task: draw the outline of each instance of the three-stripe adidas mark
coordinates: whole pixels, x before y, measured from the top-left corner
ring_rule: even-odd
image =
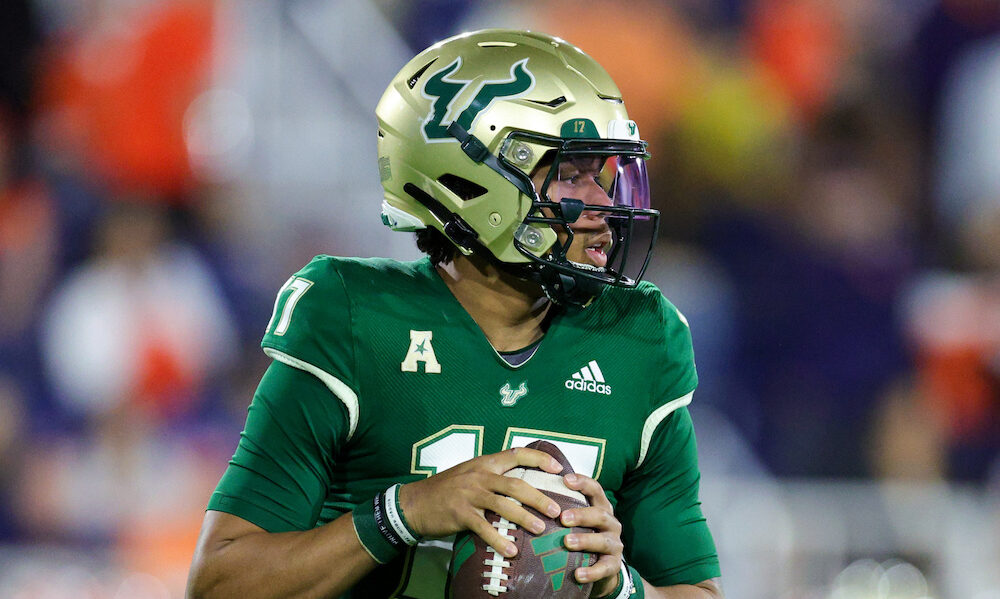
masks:
[[[565,388],[570,389],[600,393],[607,395],[611,395],[612,391],[611,386],[606,383],[602,372],[596,360],[591,360],[588,364],[565,381]]]

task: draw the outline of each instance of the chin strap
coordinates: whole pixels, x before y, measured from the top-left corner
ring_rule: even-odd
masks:
[[[528,264],[513,264],[501,262],[487,252],[489,259],[501,269],[517,277],[537,283],[542,289],[548,299],[557,305],[568,308],[583,309],[587,307],[603,292],[605,285],[598,281],[584,277],[576,277],[543,264],[532,263]]]
[[[548,298],[558,304],[580,309],[585,308],[603,292],[605,285],[598,281],[584,277],[576,277],[553,268],[540,268],[540,274],[543,281],[541,285]]]

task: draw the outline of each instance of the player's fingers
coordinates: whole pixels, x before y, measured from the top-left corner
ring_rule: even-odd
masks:
[[[470,517],[466,524],[466,528],[478,536],[489,546],[494,548],[507,557],[513,557],[517,552],[516,545],[504,536],[483,517],[476,513],[476,517]]]
[[[605,555],[616,556],[620,556],[623,550],[623,544],[618,536],[608,533],[573,533],[568,535],[564,539],[564,545],[569,549],[575,551],[585,551]]]
[[[578,526],[590,528],[600,531],[606,531],[617,535],[621,533],[622,526],[613,513],[603,508],[593,506],[582,508],[574,508],[566,510],[562,513],[560,519],[565,527]]]
[[[517,502],[507,497],[493,494],[486,507],[508,521],[520,527],[537,534],[543,532],[545,527],[544,522],[530,513]]]
[[[578,581],[582,583],[598,581],[608,577],[617,575],[620,571],[621,563],[620,557],[605,554],[601,556],[593,566],[577,568],[575,572],[575,576]]]
[[[609,511],[614,511],[602,487],[599,482],[592,478],[581,474],[571,474],[564,475],[564,482],[571,489],[579,491],[589,498],[590,505],[605,508]]]
[[[522,480],[510,477],[500,476],[496,482],[495,492],[515,499],[525,505],[532,507],[540,513],[544,513],[554,518],[560,514],[560,507],[556,502],[534,487]]]
[[[524,466],[538,468],[557,475],[563,468],[555,458],[546,453],[539,450],[521,447],[513,448],[488,456],[484,456],[488,461],[490,470],[500,474],[519,466]]]

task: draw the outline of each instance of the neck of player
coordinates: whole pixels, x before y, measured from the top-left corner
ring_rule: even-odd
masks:
[[[496,351],[501,352],[517,351],[539,340],[544,334],[545,319],[551,307],[551,303],[537,284],[517,278],[476,256],[465,256],[460,254],[453,261],[436,266],[438,273],[461,305],[477,324]]]

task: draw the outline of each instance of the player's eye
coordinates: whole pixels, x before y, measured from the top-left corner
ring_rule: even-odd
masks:
[[[596,182],[600,185],[601,184],[599,175],[590,173],[584,173],[578,172],[566,180],[575,185],[581,185],[592,182]]]

